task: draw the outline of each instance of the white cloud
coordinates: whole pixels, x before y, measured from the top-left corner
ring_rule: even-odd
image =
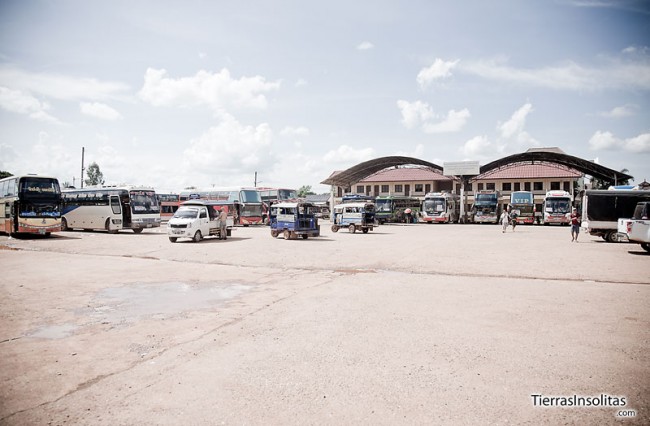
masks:
[[[614,59],[607,61],[599,67],[586,67],[574,62],[534,69],[515,68],[507,65],[501,60],[479,61],[465,61],[458,68],[460,72],[476,75],[486,79],[554,89],[571,90],[580,90],[637,89],[650,90],[650,63],[645,57],[638,60],[621,61]]]
[[[93,78],[81,78],[65,76],[56,74],[38,73],[32,73],[12,67],[0,67],[0,80],[6,86],[18,91],[41,94],[47,97],[64,100],[81,100],[85,99],[96,100],[117,99],[124,96],[129,87],[121,82],[100,81]]]
[[[210,128],[198,138],[190,141],[190,146],[183,152],[183,159],[184,169],[190,174],[201,174],[206,175],[213,179],[220,177],[224,178],[233,173],[250,172],[251,176],[257,168],[270,166],[275,161],[270,149],[272,138],[272,132],[270,126],[265,123],[254,126],[243,125],[231,116],[227,115],[218,125]]]
[[[650,153],[650,133],[646,133],[627,139],[621,139],[617,138],[610,132],[604,132],[598,131],[590,138],[589,143],[590,149],[597,151],[608,150],[622,150],[633,153]]]
[[[280,133],[280,135],[284,136],[288,136],[299,137],[309,136],[310,133],[308,128],[304,127],[296,127],[286,126]]]
[[[50,107],[48,103],[40,101],[30,94],[0,86],[0,108],[4,109],[11,112],[27,115],[31,118],[37,120],[54,124],[62,124],[61,121],[46,112]]]
[[[616,107],[609,111],[602,112],[598,115],[608,118],[621,118],[634,115],[635,113],[635,106],[631,105],[620,106]]]
[[[358,45],[357,48],[359,50],[369,50],[373,48],[374,48],[374,46],[371,42],[367,41],[364,41]]]
[[[293,85],[296,87],[300,87],[308,85],[308,84],[307,80],[300,78],[302,79],[297,80],[295,84]]]
[[[167,76],[167,70],[148,68],[144,77],[144,85],[138,94],[141,99],[155,106],[184,107],[207,105],[217,112],[229,107],[265,109],[267,105],[267,100],[263,93],[279,89],[280,82],[267,82],[262,76],[248,77],[242,77],[234,80],[227,69],[223,69],[218,73],[212,73],[202,70],[193,76],[175,79]]]
[[[413,103],[403,100],[398,100],[397,105],[401,112],[402,116],[402,122],[406,128],[411,129],[428,120],[435,116],[431,108],[427,103],[421,101],[411,102]]]
[[[446,78],[452,76],[451,71],[458,64],[459,60],[451,61],[444,61],[438,57],[431,66],[422,69],[418,74],[416,80],[420,87],[424,89],[431,85],[436,80]]]
[[[392,155],[418,158],[423,158],[424,156],[424,145],[422,144],[418,144],[413,151],[398,151],[394,154]]]
[[[465,143],[461,149],[462,155],[470,159],[484,158],[489,156],[493,156],[498,149],[490,142],[487,136],[481,135],[483,136],[477,136],[469,140]]]
[[[517,135],[523,133],[526,122],[526,118],[533,110],[532,104],[527,103],[513,113],[510,119],[504,123],[498,125],[498,129],[502,137],[507,139],[512,138]]]
[[[371,158],[376,154],[373,148],[356,149],[346,145],[341,145],[336,150],[332,150],[325,154],[323,159],[326,163],[335,164],[354,164],[372,159]]]
[[[468,109],[466,108],[460,111],[450,110],[442,121],[437,123],[424,123],[422,126],[423,131],[428,134],[437,133],[447,133],[456,132],[462,129],[471,115]]]
[[[95,103],[83,102],[80,105],[80,109],[81,113],[95,118],[112,121],[118,120],[123,118],[121,114],[117,111],[106,104],[94,102]]]

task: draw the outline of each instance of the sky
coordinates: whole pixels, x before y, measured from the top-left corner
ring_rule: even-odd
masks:
[[[391,155],[411,156],[438,164],[465,160],[485,163],[535,147],[559,147],[566,153],[618,170],[627,169],[637,183],[650,179],[650,2],[633,0],[459,0],[287,1],[172,1],[0,0],[0,169],[15,174],[36,173],[56,176],[63,183],[80,185],[82,146],[85,166],[97,162],[107,184],[150,185],[160,192],[177,192],[187,187],[258,186],[297,188],[307,184],[318,194],[330,189],[320,183],[332,173],[371,159]]]

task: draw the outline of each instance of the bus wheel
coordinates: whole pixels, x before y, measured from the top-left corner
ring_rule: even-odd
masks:
[[[337,225],[332,225],[331,227],[331,231],[335,233],[338,232],[339,228]]]
[[[197,230],[195,234],[194,233],[193,241],[196,242],[200,242],[202,238],[202,235],[200,230]]]
[[[354,224],[350,224],[348,229],[350,233],[354,233],[356,232],[356,228]]]
[[[302,234],[302,238],[304,239],[308,239],[308,234]]]
[[[650,252],[650,243],[641,243],[641,246],[645,251]]]
[[[113,234],[115,234],[119,231],[115,230],[111,230],[110,227],[110,218],[107,218],[105,225],[105,228],[108,233]]]
[[[369,229],[367,228],[363,228],[362,231],[364,234],[368,233]]]
[[[288,230],[284,230],[283,235],[285,240],[289,240],[291,235],[289,231]]]
[[[144,228],[133,228],[133,232],[137,234],[142,233],[143,229]]]
[[[169,237],[169,241],[173,243],[175,243],[177,241],[177,237]]]
[[[278,231],[276,230],[271,230],[271,235],[274,239],[275,238],[278,236]]]
[[[68,228],[66,219],[64,218],[62,218],[61,223],[61,230],[64,231],[68,231],[71,229],[69,228]]]

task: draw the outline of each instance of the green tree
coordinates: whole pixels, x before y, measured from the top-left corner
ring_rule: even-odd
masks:
[[[298,197],[303,198],[304,198],[308,195],[315,195],[315,193],[311,191],[311,186],[307,185],[302,185],[297,191]]]
[[[88,179],[84,181],[87,186],[102,185],[104,184],[103,174],[100,169],[97,163],[93,161],[88,167],[86,171]]]
[[[9,172],[5,171],[0,171],[0,179],[8,177],[13,176],[13,174]]]
[[[597,178],[592,178],[592,189],[607,189],[614,184],[613,180],[605,180]],[[616,181],[616,185],[629,185],[629,179],[624,180]],[[620,172],[625,174],[629,174],[629,169],[624,168]]]

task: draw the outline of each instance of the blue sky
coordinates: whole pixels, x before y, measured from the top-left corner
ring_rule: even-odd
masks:
[[[0,169],[15,173],[44,173],[78,185],[81,163],[81,147],[85,147],[85,163],[98,162],[108,184],[149,184],[162,191],[177,191],[187,186],[252,186],[257,171],[259,185],[291,187],[310,185],[320,193],[328,190],[319,183],[333,172],[385,155],[410,155],[442,165],[446,161],[476,160],[482,164],[533,147],[558,146],[567,153],[619,170],[626,168],[639,182],[650,177],[650,2],[626,0],[462,1],[246,1],[29,1],[3,0],[0,4]]]

